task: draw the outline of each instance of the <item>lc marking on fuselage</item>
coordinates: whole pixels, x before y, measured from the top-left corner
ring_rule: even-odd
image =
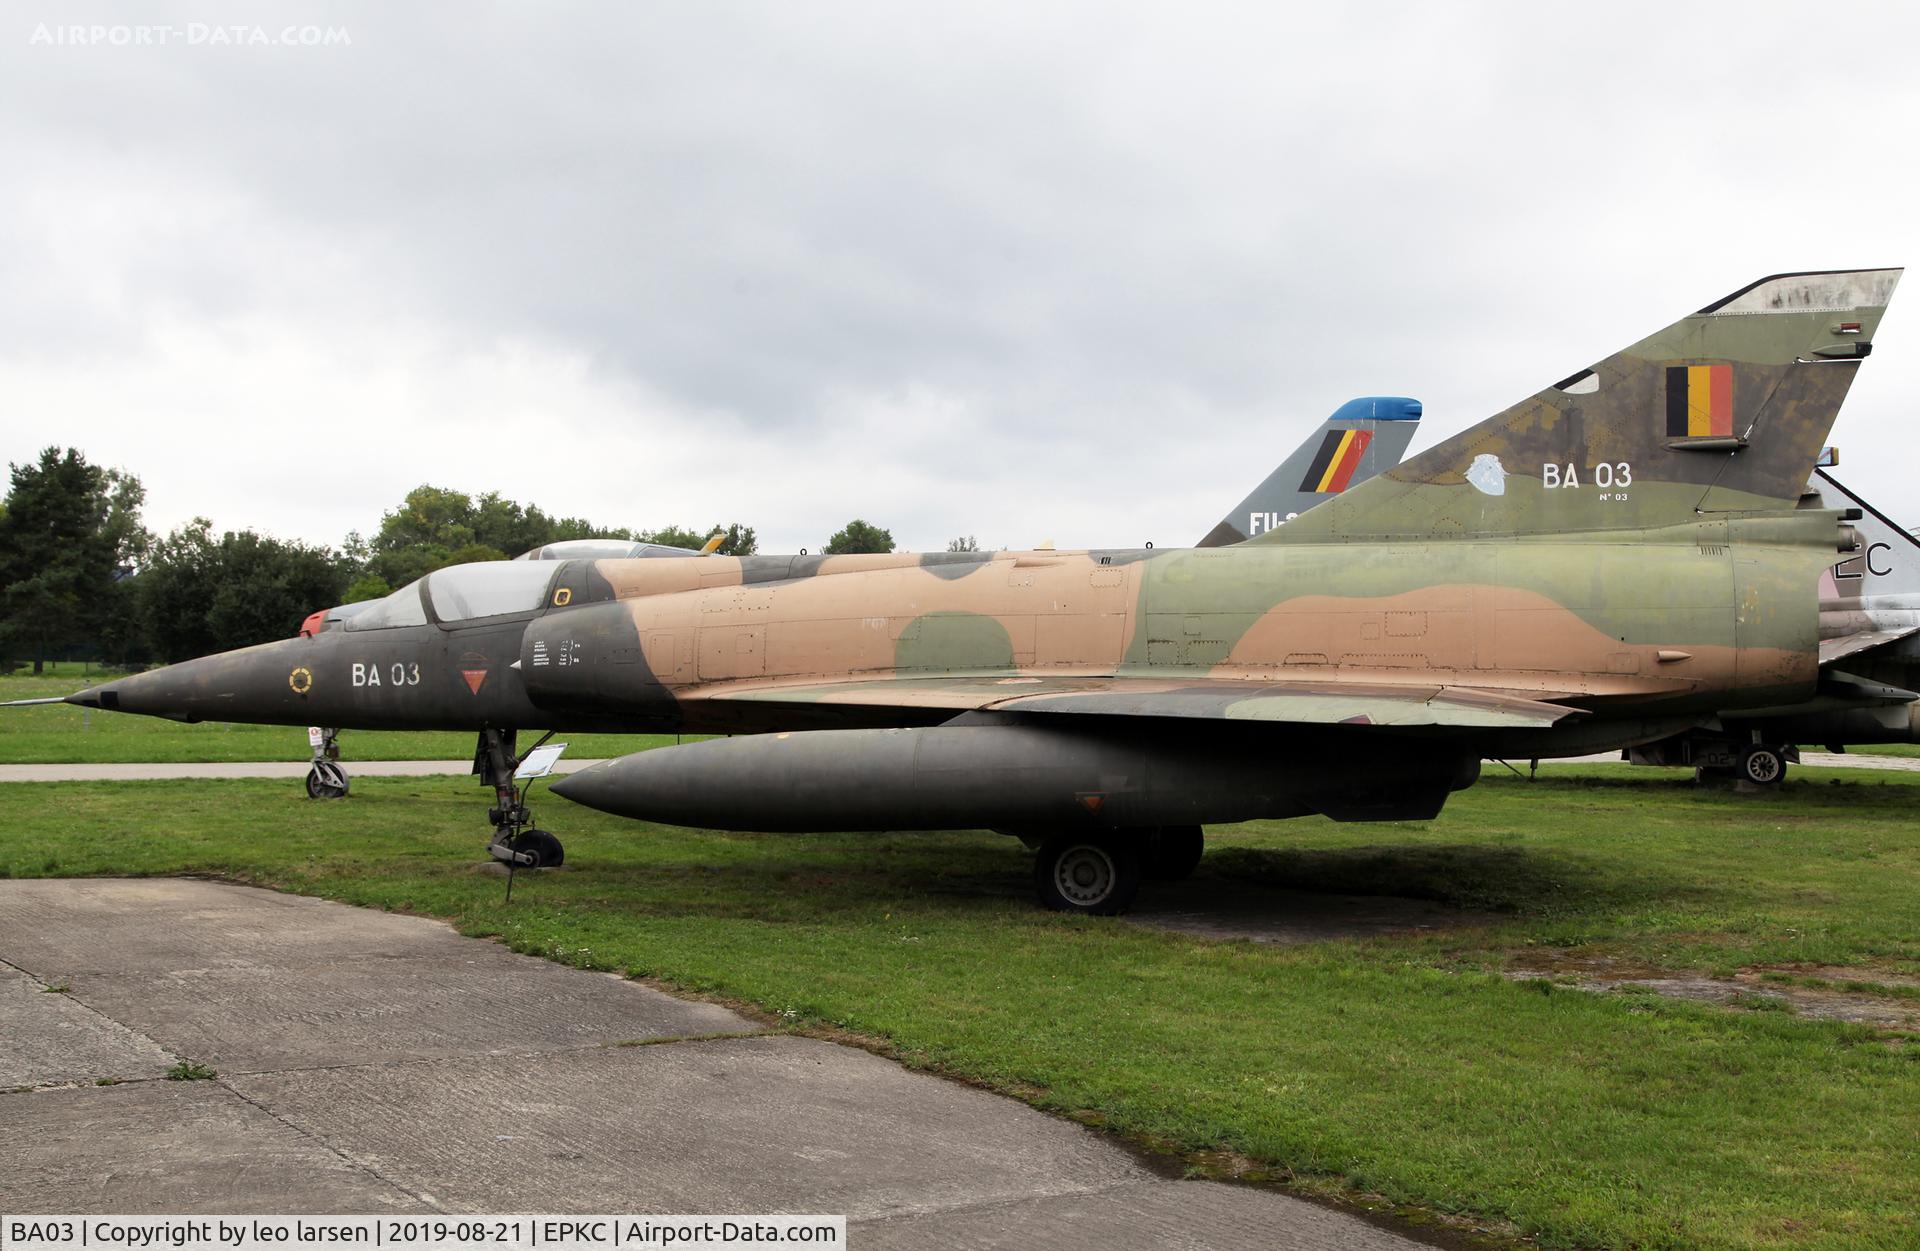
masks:
[[[1859,567],[1848,569],[1849,565],[1863,564],[1865,572],[1877,577],[1888,577],[1894,573],[1893,565],[1889,564],[1882,568],[1876,558],[1882,553],[1891,553],[1893,549],[1889,543],[1877,541],[1868,544],[1862,553],[1837,563],[1833,567],[1834,577],[1839,580],[1860,580],[1865,576]]]

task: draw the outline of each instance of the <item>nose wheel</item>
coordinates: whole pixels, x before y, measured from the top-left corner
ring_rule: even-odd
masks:
[[[319,727],[309,727],[308,734],[312,755],[310,767],[305,780],[306,794],[313,799],[336,799],[345,797],[349,792],[349,781],[346,771],[339,761],[338,729]]]
[[[313,799],[338,799],[348,795],[350,787],[349,780],[343,767],[335,761],[316,760],[311,766],[305,780],[306,794]]]
[[[513,836],[498,835],[490,845],[489,852],[495,859],[518,868],[534,869],[558,867],[564,862],[564,849],[559,839],[550,832],[536,828],[524,830]]]

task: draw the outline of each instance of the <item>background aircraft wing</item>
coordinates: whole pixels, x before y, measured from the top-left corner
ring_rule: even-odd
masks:
[[[1866,629],[1838,637],[1822,640],[1819,647],[1819,660],[1823,667],[1841,660],[1920,633],[1920,623],[1892,628]]]

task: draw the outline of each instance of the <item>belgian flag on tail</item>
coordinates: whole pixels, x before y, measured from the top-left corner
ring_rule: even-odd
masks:
[[[1336,493],[1346,490],[1372,438],[1372,431],[1368,430],[1328,430],[1299,487],[1300,492]]]
[[[1667,436],[1672,438],[1732,436],[1732,365],[1715,365],[1675,366],[1666,368],[1666,392]]]

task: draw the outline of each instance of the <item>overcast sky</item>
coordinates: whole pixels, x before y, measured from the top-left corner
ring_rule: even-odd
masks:
[[[1920,261],[1920,20],[1907,5],[1462,5],[768,4],[111,6],[28,0],[0,25],[0,457],[21,462],[58,443],[141,476],[156,531],[191,518],[332,544],[428,482],[635,527],[742,520],[769,552],[812,548],[856,514],[921,550],[968,532],[990,546],[1190,544],[1345,397],[1408,393],[1427,404],[1418,450],[1765,273]],[[1836,429],[1843,481],[1911,525],[1920,390],[1920,289],[1896,300]]]

